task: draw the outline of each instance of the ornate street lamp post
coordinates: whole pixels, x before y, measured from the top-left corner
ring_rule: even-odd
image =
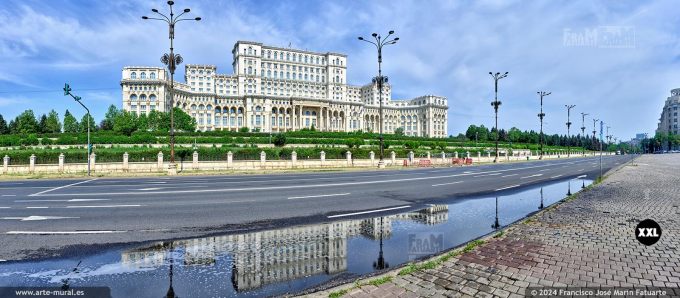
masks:
[[[359,40],[367,42],[376,46],[378,54],[378,76],[373,78],[372,82],[377,84],[379,95],[379,119],[380,117],[379,133],[380,153],[378,167],[385,168],[384,155],[383,121],[383,103],[382,96],[383,84],[388,82],[388,76],[382,76],[381,68],[382,58],[382,48],[387,45],[395,44],[400,39],[397,37],[390,39],[388,38],[395,33],[392,29],[384,39],[378,33],[372,33],[372,37],[376,40],[374,41],[368,40],[362,37],[358,37]]]
[[[576,106],[574,105],[565,105],[566,109],[567,107],[568,116],[566,124],[567,126],[567,142],[568,150],[567,154],[569,158],[570,156],[570,127],[572,123],[570,121],[570,110]]]
[[[174,98],[173,94],[174,88],[174,74],[177,65],[181,64],[183,61],[182,57],[178,54],[174,54],[174,36],[176,23],[187,20],[200,21],[201,17],[189,18],[180,18],[185,14],[190,12],[189,8],[184,9],[183,12],[175,16],[173,9],[174,1],[167,1],[170,10],[169,17],[161,13],[156,9],[152,9],[153,12],[161,16],[163,18],[142,16],[142,19],[147,20],[159,20],[167,23],[169,28],[170,50],[169,54],[164,54],[161,58],[161,62],[167,66],[170,73],[170,87],[168,91],[170,99],[170,164],[168,169],[170,173],[176,173],[175,154],[174,146],[175,144],[174,116]]]
[[[494,79],[495,93],[494,101],[490,105],[494,107],[495,115],[495,131],[496,129],[495,138],[495,156],[494,163],[498,162],[499,153],[498,148],[499,135],[498,126],[498,108],[502,103],[498,99],[498,81],[503,78],[507,77],[508,71],[503,74],[499,72],[495,73],[489,72],[493,79]]]
[[[539,138],[540,148],[540,152],[539,159],[542,159],[543,157],[543,120],[545,116],[545,114],[542,109],[543,105],[543,98],[551,94],[551,92],[540,91],[536,93],[539,95],[540,99],[540,114],[539,112],[538,116],[540,119],[540,131]]]
[[[589,115],[590,114],[586,113],[581,112],[582,118],[582,128],[581,126],[582,133],[581,138],[580,138],[583,143],[584,144],[581,144],[583,148],[583,154],[585,157],[585,150],[586,152],[585,143],[585,128],[586,130],[585,123],[585,116]]]

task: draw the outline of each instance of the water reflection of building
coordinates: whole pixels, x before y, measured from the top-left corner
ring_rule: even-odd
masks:
[[[433,205],[421,210],[383,217],[366,219],[341,221],[314,225],[301,226],[239,234],[174,241],[173,246],[181,257],[185,266],[211,266],[215,264],[218,257],[225,254],[230,254],[233,260],[231,280],[237,292],[255,289],[268,284],[285,281],[318,274],[334,274],[347,270],[347,243],[349,238],[361,235],[370,239],[378,239],[381,235],[386,240],[392,235],[392,221],[409,220],[428,225],[442,223],[448,220],[448,205]],[[122,264],[133,267],[153,267],[165,265],[169,257],[169,244],[160,243],[149,247],[125,251],[121,256]]]

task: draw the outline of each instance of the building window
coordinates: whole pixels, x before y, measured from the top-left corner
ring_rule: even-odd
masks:
[[[150,79],[156,79],[156,74],[152,72],[151,74],[150,72]]]
[[[131,80],[132,79],[136,79],[136,72],[132,72],[130,75]]]

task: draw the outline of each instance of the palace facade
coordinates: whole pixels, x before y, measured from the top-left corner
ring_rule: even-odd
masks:
[[[680,107],[680,88],[671,90],[671,96],[666,99],[665,103],[660,116],[656,133],[662,133],[664,134],[671,133],[676,135],[680,133],[680,130],[678,126],[678,122],[680,118],[678,115],[678,110]]]
[[[342,132],[361,131],[379,132],[379,94],[376,83],[359,86],[347,85],[347,56],[339,53],[321,53],[269,46],[257,42],[237,41],[233,49],[233,74],[219,74],[215,65],[199,65],[189,64],[185,66],[185,83],[174,82],[175,106],[179,107],[196,119],[197,127],[201,131],[224,130],[236,131],[243,127],[264,132],[283,132],[313,127],[317,130]],[[447,98],[431,95],[426,95],[406,100],[392,100],[391,95],[391,86],[385,83],[382,96],[384,120],[383,129],[385,133],[393,133],[398,128],[403,128],[405,135],[431,137],[447,137]],[[123,67],[121,83],[123,108],[141,115],[154,110],[169,111],[169,75],[164,68],[137,66]]]

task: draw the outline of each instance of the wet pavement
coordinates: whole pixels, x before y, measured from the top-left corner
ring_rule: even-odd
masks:
[[[499,192],[500,196],[483,196],[439,202],[422,209],[379,217],[353,219],[236,234],[123,246],[102,250],[98,253],[77,257],[0,263],[0,286],[108,286],[114,297],[160,297],[171,291],[180,297],[250,297],[273,296],[296,293],[332,282],[347,280],[366,274],[391,268],[414,259],[422,258],[459,245],[492,232],[499,227],[512,223],[581,189],[582,185],[589,185],[592,181],[579,179],[554,182],[511,191]]]

